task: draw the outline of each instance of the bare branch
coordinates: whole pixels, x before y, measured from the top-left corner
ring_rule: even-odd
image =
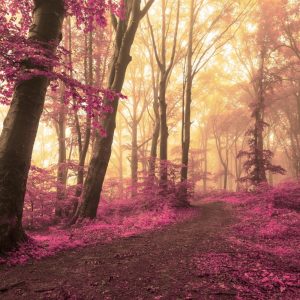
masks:
[[[144,8],[140,11],[140,19],[142,19],[147,13],[150,8],[154,2],[156,0],[150,0],[145,4]]]

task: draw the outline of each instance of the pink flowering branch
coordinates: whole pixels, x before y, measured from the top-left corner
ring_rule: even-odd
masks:
[[[31,21],[31,13],[33,5],[33,1],[25,0],[20,1],[12,0],[8,0],[0,11],[0,104],[10,105],[15,85],[24,80],[28,80],[34,77],[43,76],[48,78],[51,82],[52,89],[55,90],[58,85],[58,81],[64,82],[65,88],[65,104],[69,104],[71,109],[76,110],[82,109],[93,119],[92,124],[104,133],[98,120],[104,117],[106,113],[110,113],[112,109],[110,102],[119,97],[124,98],[120,93],[84,84],[68,75],[72,67],[64,57],[68,55],[68,51],[60,46],[54,55],[51,49],[51,43],[44,44],[26,37]],[[91,31],[97,26],[102,27],[106,25],[105,13],[109,10],[114,14],[121,18],[124,13],[122,6],[118,2],[110,0],[88,0],[84,1],[74,0],[65,0],[67,14],[75,17],[78,27],[85,31]],[[23,16],[19,21],[15,16],[17,15]]]

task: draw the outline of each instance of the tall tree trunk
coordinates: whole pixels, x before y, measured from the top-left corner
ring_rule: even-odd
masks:
[[[149,174],[151,178],[154,178],[155,174],[156,163],[158,142],[160,133],[160,123],[159,110],[159,106],[158,97],[154,98],[153,106],[154,116],[154,125],[152,137],[150,154],[149,169]]]
[[[227,190],[228,178],[228,165],[226,165],[226,167],[224,169],[224,174],[223,189],[226,190]]]
[[[137,80],[135,72],[132,76],[132,87],[133,103],[131,123],[131,158],[130,162],[131,172],[131,194],[132,198],[136,196],[137,194],[138,171],[138,127],[140,119],[138,116],[138,110],[137,112],[139,102],[141,98],[141,85],[139,85],[138,92],[137,94],[136,88]]]
[[[264,122],[264,107],[265,103],[264,94],[264,79],[265,57],[265,46],[262,46],[260,58],[260,68],[259,72],[260,72],[258,80],[259,80],[258,85],[258,94],[257,105],[254,112],[255,123],[254,132],[254,158],[255,162],[254,171],[254,183],[257,184],[264,182],[267,182],[266,172],[264,162],[264,144],[263,140]]]
[[[267,181],[266,178],[266,174],[264,165],[263,160],[264,162],[263,153],[264,149],[263,144],[263,120],[261,114],[258,110],[255,114],[255,127],[254,131],[255,155],[255,175],[254,180],[256,184]]]
[[[220,163],[223,169],[223,174],[224,175],[219,177],[221,178],[223,177],[223,185],[221,179],[220,187],[221,189],[222,187],[225,191],[227,189],[228,171],[228,157],[229,153],[228,144],[228,134],[226,137],[226,143],[224,147],[223,147],[222,138],[220,134],[220,132],[219,134],[214,126],[213,131],[214,129],[214,134],[216,145],[217,152],[219,157]],[[225,149],[225,158],[223,155],[223,148]]]
[[[274,180],[273,173],[269,171],[268,171],[266,175],[267,175],[268,182],[270,186],[273,186],[274,182]],[[270,129],[267,135],[267,149],[271,149],[271,144],[270,131],[271,131]],[[273,151],[275,150],[272,150],[273,154],[274,153]]]
[[[156,60],[159,67],[160,72],[159,95],[160,123],[160,189],[162,193],[166,193],[167,189],[168,171],[166,162],[168,158],[168,139],[167,110],[166,96],[167,86],[168,80],[171,74],[174,64],[177,42],[177,37],[179,21],[180,9],[180,0],[177,0],[177,5],[175,26],[175,30],[173,38],[173,43],[172,47],[171,56],[169,61],[167,64],[167,34],[168,28],[170,24],[166,20],[167,0],[162,0],[161,11],[162,15],[161,32],[161,40],[160,53],[158,53],[158,49],[157,45],[155,41],[153,29],[150,21],[149,17],[147,18],[149,27]]]
[[[120,98],[115,98],[112,104],[113,112],[108,114],[104,119],[102,124],[106,132],[105,136],[98,135],[95,141],[91,160],[89,165],[88,172],[84,185],[84,188],[82,198],[83,201],[79,207],[72,222],[76,221],[78,217],[83,218],[95,218],[96,216],[104,180],[111,154],[111,150],[116,124],[116,117],[119,99]],[[143,17],[154,1],[152,0],[148,1],[142,11],[140,10],[141,2],[140,0],[134,0],[126,2],[126,17],[123,19],[118,21],[113,16],[113,25],[116,31],[114,54],[111,67],[108,84],[109,89],[117,92],[121,92],[126,74],[127,67],[131,60],[130,52],[140,20]],[[107,99],[108,104],[112,102]]]
[[[296,162],[296,175],[298,180],[300,176],[300,151],[299,147],[300,135],[300,80],[299,80],[297,85],[298,87],[298,89],[295,95],[297,104],[297,117],[298,121],[297,132],[297,137],[296,135],[297,141],[297,145]]]
[[[153,97],[153,104],[154,120],[153,132],[152,136],[150,153],[149,168],[149,177],[152,183],[154,183],[152,181],[155,177],[157,153],[158,142],[160,133],[160,120],[159,109],[158,88],[159,76],[159,71],[155,77],[155,72],[153,58],[151,54],[150,53],[151,70]]]
[[[119,142],[118,140],[119,154],[118,156],[119,160],[119,182],[120,180],[119,187],[119,194],[122,199],[124,190],[123,181],[123,147],[122,130],[122,123],[120,122],[119,126],[117,127],[118,133]]]
[[[229,191],[233,191],[233,177],[230,171],[230,170],[234,170],[234,163],[233,159],[234,159],[232,155],[229,156],[229,161],[228,166],[229,164],[228,173],[228,187]]]
[[[66,148],[66,113],[64,100],[65,94],[65,90],[64,83],[61,82],[60,91],[60,96],[59,101],[60,103],[58,115],[58,119],[56,129],[58,140],[58,159],[57,182],[57,201],[55,207],[55,215],[61,218],[62,214],[62,208],[60,202],[65,198],[66,194],[67,176],[68,170],[66,164],[67,159]],[[71,35],[70,29],[66,26],[64,34],[64,47],[67,48],[68,46],[68,38],[69,40],[68,34]]]
[[[192,88],[193,77],[192,72],[193,72],[192,67],[193,45],[193,37],[194,15],[194,0],[190,0],[189,35],[188,39],[187,62],[186,77],[185,94],[185,98],[183,110],[184,111],[183,116],[183,127],[182,134],[183,132],[182,141],[182,156],[181,161],[182,165],[181,170],[181,182],[186,183],[188,178],[188,167],[189,159],[190,139],[191,117]],[[182,187],[182,201],[187,202],[187,185],[185,184]]]
[[[16,86],[12,102],[8,113],[4,122],[3,130],[0,137],[0,241],[0,252],[8,250],[14,247],[26,237],[22,225],[22,215],[28,175],[30,166],[33,147],[38,127],[41,114],[43,109],[46,91],[49,83],[48,77],[38,76],[30,79],[19,82]],[[29,39],[40,41],[46,43],[50,41],[60,41],[64,16],[64,0],[49,0],[47,1],[34,1],[33,22],[29,35]],[[56,51],[56,46],[51,46],[52,51]]]
[[[203,191],[206,192],[207,190],[207,185],[208,173],[207,175],[208,169],[208,164],[207,153],[208,149],[207,148],[208,140],[208,136],[207,132],[205,132],[205,136],[203,144],[203,160],[204,166],[203,183]]]
[[[224,168],[224,182],[223,189],[226,190],[227,190],[228,185],[228,181],[229,165],[229,159],[228,136],[228,132],[226,135],[225,157],[225,161],[222,163]]]
[[[160,160],[161,164],[160,169],[160,180],[161,188],[165,189],[168,177],[168,172],[166,162],[168,159],[168,138],[169,132],[168,134],[167,115],[166,90],[167,85],[166,81],[167,81],[166,75],[163,73],[161,77],[159,92],[159,96],[160,118]]]
[[[67,173],[66,161],[67,157],[66,150],[66,137],[65,132],[66,128],[65,124],[66,120],[66,115],[64,107],[64,88],[62,85],[61,89],[60,100],[60,106],[58,116],[57,132],[58,142],[58,159],[57,182],[57,201],[55,209],[55,216],[61,216],[62,211],[62,207],[60,207],[60,201],[64,199],[66,195]]]
[[[77,177],[77,186],[75,194],[76,197],[80,197],[82,192],[82,187],[84,180],[84,170],[85,162],[90,143],[91,137],[91,119],[89,115],[87,113],[86,120],[85,125],[86,125],[84,137],[84,140],[82,144],[81,151],[79,151],[79,165]],[[90,31],[88,37],[86,51],[87,58],[86,61],[86,84],[93,85],[93,33],[94,32]]]
[[[77,111],[74,111],[74,125],[77,137],[78,150],[79,154],[79,161],[81,156],[83,147],[82,138],[82,136],[80,124],[78,113]],[[72,50],[72,24],[70,16],[67,18],[68,30],[68,48],[69,52],[68,57],[69,63],[71,67],[70,72],[70,77],[73,78],[73,72],[72,65],[73,67]],[[78,193],[80,196],[80,192],[78,192],[78,187],[75,192],[75,197]],[[86,69],[86,58],[85,56],[84,65],[85,71]],[[75,206],[75,210],[76,210],[78,203],[78,201],[76,201]],[[74,100],[73,101],[74,106],[76,104]],[[77,177],[77,182],[79,181]],[[86,70],[85,73],[86,75]],[[77,176],[78,178],[78,173]]]
[[[234,146],[234,167],[235,171],[236,185],[236,192],[239,192],[241,187],[240,183],[241,171],[242,173],[241,164],[241,159],[242,158],[238,157],[238,150],[237,139],[235,139]]]
[[[166,92],[167,87],[166,60],[166,1],[162,0],[162,33],[161,31],[162,36],[161,57],[161,62],[160,71],[161,71],[159,87],[159,96],[160,118],[160,182],[161,188],[166,189],[167,180],[168,178],[167,167],[164,163],[168,158],[168,136],[167,115]]]
[[[136,109],[134,109],[132,127],[132,136],[131,155],[131,177],[132,193],[132,197],[135,197],[137,193],[138,172],[138,151],[137,136],[137,132],[138,126],[136,118]]]

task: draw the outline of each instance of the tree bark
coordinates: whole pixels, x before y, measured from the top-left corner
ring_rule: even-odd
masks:
[[[259,72],[260,72],[258,80],[259,80],[258,85],[258,93],[257,106],[254,112],[255,123],[254,130],[254,158],[255,162],[254,169],[254,183],[257,184],[264,182],[267,182],[266,172],[264,162],[264,150],[263,133],[265,124],[264,123],[264,107],[265,103],[264,94],[265,90],[264,83],[265,54],[265,46],[262,46],[260,57],[260,68]]]
[[[300,175],[300,151],[299,147],[300,135],[300,81],[298,81],[298,85],[297,83],[298,88],[297,92],[295,94],[297,105],[297,120],[298,122],[296,140],[297,138],[297,144],[296,161],[296,165],[295,167],[297,176],[296,174],[297,179],[299,179]]]
[[[134,117],[132,121],[132,136],[131,155],[131,173],[132,197],[135,197],[137,193],[138,172],[138,151],[137,134],[138,124],[136,118],[136,110],[134,107],[134,114],[133,112]]]
[[[65,199],[66,195],[67,178],[68,174],[68,169],[66,164],[67,160],[66,139],[66,121],[65,98],[65,88],[64,83],[61,82],[60,91],[58,118],[57,123],[54,119],[55,124],[58,141],[58,158],[57,181],[57,193],[55,209],[55,216],[62,217],[62,211],[61,200]],[[69,39],[68,34],[71,35],[69,27],[65,27],[64,38],[64,47],[67,48]]]
[[[73,219],[72,222],[75,222],[78,218],[95,218],[96,216],[103,184],[111,154],[113,138],[116,125],[116,118],[119,98],[115,98],[112,104],[113,112],[107,115],[102,124],[106,132],[105,136],[98,135],[96,139],[84,186],[82,198],[82,202]],[[121,92],[123,85],[128,64],[130,63],[131,59],[130,52],[140,20],[146,13],[145,9],[149,9],[149,8],[153,2],[152,0],[148,1],[143,10],[140,10],[141,2],[140,0],[134,0],[126,2],[126,17],[122,20],[117,21],[114,17],[113,22],[116,32],[114,52],[108,83],[110,89],[117,92]]]
[[[89,147],[91,138],[91,119],[89,115],[87,115],[85,125],[86,125],[84,137],[84,141],[81,144],[82,146],[79,152],[79,166],[77,176],[77,186],[75,194],[75,197],[80,197],[82,192],[82,187],[84,180],[84,172],[85,162]],[[86,84],[93,85],[93,33],[91,30],[88,35],[87,41],[85,71],[86,69]],[[78,139],[82,137],[78,137]]]
[[[48,78],[41,76],[37,76],[27,80],[22,81],[16,84],[13,99],[8,113],[4,122],[3,130],[0,137],[0,246],[0,253],[11,249],[26,238],[22,225],[22,216],[27,179],[30,166],[33,147],[38,127],[41,114],[43,109],[46,91],[49,83]],[[61,39],[62,25],[64,17],[64,0],[49,0],[47,1],[34,1],[33,22],[29,34],[29,39],[40,41],[46,43],[50,41],[57,41],[57,45]],[[56,49],[56,46],[50,46],[53,53]]]
[[[208,168],[208,160],[207,156],[208,148],[208,134],[209,133],[205,132],[205,137],[203,139],[203,161],[204,165],[203,178],[203,191],[206,192],[207,190]]]
[[[167,82],[166,84],[167,79],[165,74],[164,73],[160,76],[162,77],[160,82],[159,95],[160,118],[160,160],[161,164],[160,171],[160,180],[161,188],[165,189],[168,177],[168,173],[167,166],[165,163],[168,159],[168,140],[169,132],[168,134],[167,115],[167,111],[166,94]]]
[[[154,115],[154,126],[151,144],[150,156],[149,167],[149,174],[151,178],[155,177],[156,162],[157,156],[157,151],[158,143],[160,132],[160,124],[159,109],[159,105],[158,98],[154,97],[153,107]]]
[[[160,132],[160,125],[159,104],[158,87],[159,77],[159,73],[158,71],[155,77],[155,71],[153,58],[153,54],[151,53],[150,52],[151,72],[152,83],[153,97],[153,104],[154,120],[153,132],[152,136],[150,153],[149,168],[149,177],[152,184],[155,176],[156,167],[157,151],[158,143]]]
[[[119,197],[122,198],[123,196],[124,189],[124,185],[123,165],[123,145],[122,130],[123,129],[121,121],[118,127],[117,126],[118,136],[118,145],[119,151],[118,156],[119,174]]]
[[[159,67],[160,73],[159,94],[160,124],[160,189],[162,193],[166,193],[168,186],[167,182],[168,180],[168,171],[166,162],[168,158],[168,138],[167,109],[166,95],[167,87],[168,80],[171,74],[174,64],[176,51],[180,9],[180,0],[177,0],[176,18],[175,25],[175,30],[173,38],[173,43],[171,52],[171,56],[169,61],[167,64],[167,36],[166,32],[168,31],[169,23],[166,19],[167,0],[162,0],[161,13],[162,11],[161,39],[161,46],[160,53],[158,53],[158,48],[154,38],[154,34],[152,26],[149,17],[147,18],[154,50],[156,60]]]
[[[62,85],[61,89],[60,102],[60,106],[58,116],[57,132],[58,142],[58,159],[57,182],[57,203],[55,209],[55,216],[61,216],[62,212],[62,208],[59,202],[65,198],[66,191],[67,177],[66,158],[67,160],[66,147],[66,137],[65,133],[66,127],[66,113],[64,107],[64,88]]]
[[[214,123],[213,128],[213,132],[214,134],[217,151],[219,157],[220,163],[223,168],[223,184],[220,184],[225,191],[227,189],[228,171],[229,150],[228,141],[228,135],[226,135],[226,142],[224,148],[223,146],[221,133],[218,132]],[[225,152],[225,153],[224,157],[223,155],[223,148]],[[219,177],[222,179],[222,176]]]
[[[181,197],[183,202],[187,202],[187,185],[186,185],[188,177],[188,167],[189,159],[190,139],[191,117],[192,88],[193,76],[192,64],[193,48],[193,37],[194,15],[194,0],[190,0],[189,33],[188,41],[187,60],[186,79],[185,94],[185,98],[183,110],[183,118],[182,155],[181,161],[182,165],[181,170],[181,182],[183,183],[182,188],[182,193]]]

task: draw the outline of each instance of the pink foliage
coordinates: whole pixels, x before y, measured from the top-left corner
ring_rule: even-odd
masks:
[[[234,206],[239,221],[234,225],[227,238],[231,249],[227,252],[200,254],[193,259],[194,268],[199,276],[202,274],[213,273],[215,277],[209,279],[206,283],[210,288],[221,289],[225,293],[235,291],[237,299],[244,299],[248,297],[252,299],[295,299],[300,283],[300,278],[293,270],[299,269],[300,245],[300,218],[297,204],[299,200],[298,196],[300,185],[294,182],[282,184],[274,188],[263,186],[252,192],[230,193],[212,193],[202,202],[210,202],[221,201]]]
[[[130,203],[125,201],[109,203],[103,200],[99,212],[99,216],[97,220],[84,222],[73,226],[67,229],[63,229],[57,226],[50,227],[47,231],[35,232],[30,232],[30,240],[26,243],[22,244],[19,250],[12,252],[5,258],[0,258],[0,263],[5,263],[9,265],[23,264],[30,259],[39,259],[54,255],[60,251],[82,247],[98,243],[109,242],[116,238],[133,236],[149,230],[158,229],[170,224],[183,221],[191,217],[196,213],[192,210],[175,210],[166,205],[162,209],[156,210],[147,210],[143,209],[139,206],[134,208],[137,202]]]
[[[236,205],[240,213],[241,222],[235,228],[238,235],[242,239],[249,242],[254,247],[258,246],[271,253],[281,255],[281,253],[275,253],[279,245],[290,249],[295,256],[299,252],[300,246],[299,236],[300,232],[300,222],[299,213],[295,210],[287,208],[284,202],[286,198],[281,198],[283,202],[282,204],[277,196],[277,195],[285,192],[288,186],[290,189],[290,197],[293,195],[292,191],[297,193],[299,189],[299,184],[293,183],[295,184],[288,183],[279,186],[273,189],[267,190],[260,193],[245,195],[246,202]],[[278,200],[280,204],[279,206],[282,208],[278,208]]]
[[[270,257],[264,254],[252,251],[247,252],[240,248],[234,248],[226,253],[201,253],[197,256],[193,258],[191,267],[196,278],[201,277],[201,282],[196,281],[190,284],[195,288],[205,292],[206,289],[218,291],[221,294],[234,294],[236,299],[295,299],[298,284],[299,286],[299,279],[295,273],[282,271],[280,268],[276,269]]]
[[[117,97],[125,98],[124,96],[116,92],[84,84],[68,75],[73,67],[67,63],[68,51],[62,47],[58,47],[56,54],[52,51],[55,47],[58,41],[54,41],[47,43],[43,43],[32,39],[28,39],[27,35],[31,22],[31,13],[33,6],[33,1],[24,0],[20,1],[12,0],[8,0],[0,10],[0,82],[1,86],[0,93],[0,104],[10,104],[11,98],[13,94],[15,84],[21,81],[30,79],[37,76],[48,77],[51,81],[51,86],[54,91],[58,88],[58,82],[63,82],[65,89],[64,99],[65,103],[69,105],[71,110],[76,111],[80,109],[84,111],[93,119],[92,122],[95,128],[99,129],[100,134],[105,135],[105,131],[101,126],[99,120],[112,111],[111,102]],[[92,30],[94,26],[106,26],[106,11],[110,10],[121,18],[123,14],[122,4],[121,7],[116,1],[96,0],[83,1],[73,0],[66,0],[65,2],[67,13],[75,17],[79,27],[83,27],[84,31]],[[20,18],[14,17],[18,15],[22,16]]]
[[[276,249],[281,249],[285,248],[284,252],[295,254],[299,252],[300,246],[299,236],[300,232],[300,216],[296,209],[290,209],[296,207],[295,202],[297,203],[299,198],[297,197],[299,189],[299,183],[286,183],[274,188],[264,188],[251,193],[239,193],[235,198],[230,197],[218,198],[218,200],[235,205],[239,212],[240,221],[235,227],[235,231],[239,239],[250,247],[262,249],[279,256],[283,253],[276,253]]]
[[[280,234],[284,234],[288,229],[289,228],[285,225],[279,223],[275,220],[273,220],[271,219],[264,227],[260,229],[258,233],[260,236],[268,238],[268,237],[272,237],[280,235]]]
[[[56,194],[53,190],[55,191],[56,185],[56,177],[52,174],[51,170],[46,170],[35,166],[31,166],[30,173],[27,184],[27,191],[25,196],[25,200],[23,214],[23,224],[25,228],[32,228],[45,227],[53,222],[53,215],[56,199]]]
[[[277,208],[288,208],[293,210],[300,211],[300,185],[292,182],[289,182],[278,186],[280,187],[276,188],[273,193],[274,195],[274,206]]]
[[[167,188],[162,189],[156,177],[150,178],[145,174],[140,174],[138,182],[135,186],[132,186],[131,181],[120,191],[119,179],[110,179],[105,182],[98,212],[98,218],[105,218],[117,215],[119,216],[132,215],[151,212],[156,213],[166,212],[166,208],[180,207],[180,189],[187,183],[180,183],[179,168],[170,163],[168,165],[169,179]],[[64,199],[57,200],[57,190],[58,184],[56,175],[57,173],[57,165],[53,165],[51,168],[45,169],[39,168],[32,166],[30,172],[28,181],[23,214],[23,224],[26,229],[35,230],[39,230],[44,229],[48,226],[53,225],[59,222],[64,223],[66,219],[58,219],[55,215],[55,208],[60,207],[63,209],[63,217],[68,217],[74,206],[76,185],[66,187]],[[62,168],[67,168],[69,176],[76,176],[78,169],[78,163],[71,161],[65,164],[59,166]],[[187,196],[191,196],[190,189]]]

